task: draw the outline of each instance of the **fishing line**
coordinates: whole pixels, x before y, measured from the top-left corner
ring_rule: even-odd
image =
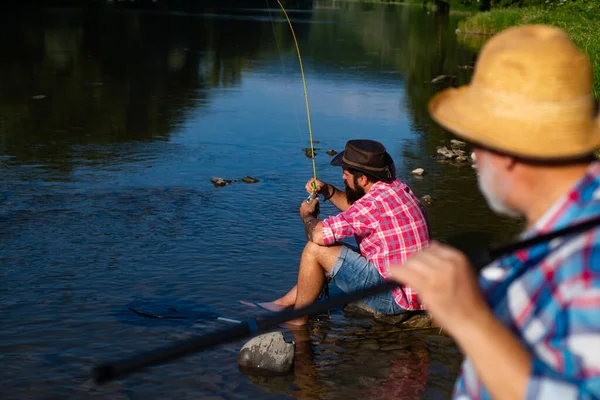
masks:
[[[303,85],[304,94],[307,116],[309,134],[313,172],[314,177],[313,186],[314,194],[310,196],[307,200],[309,202],[316,197],[316,183],[317,177],[315,161],[315,157],[313,141],[312,128],[310,114],[308,97],[305,78],[303,64],[300,51],[298,42],[291,22],[285,9],[280,0],[276,0],[284,14],[290,28],[292,34],[296,49],[298,57]]]
[[[287,82],[285,78],[287,74],[282,55],[281,48],[277,35],[270,6],[268,0],[265,0],[269,14],[271,24],[276,46],[280,61],[282,74],[287,88]],[[296,124],[297,129],[301,143],[302,143],[304,137],[300,128],[300,124],[296,110],[289,96],[286,96],[290,105],[290,107],[293,113]],[[310,161],[306,160],[307,164],[310,164]]]

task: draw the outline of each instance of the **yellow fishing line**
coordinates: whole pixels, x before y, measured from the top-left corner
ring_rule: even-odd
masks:
[[[302,80],[303,84],[305,101],[308,121],[308,126],[310,142],[312,158],[312,163],[315,182],[317,180],[316,167],[314,158],[315,158],[314,148],[313,144],[312,131],[308,98],[304,73],[302,60],[299,47],[293,27],[291,22],[285,9],[280,0],[276,0],[283,12],[291,30],[297,52],[300,66]],[[316,190],[316,185],[313,181],[313,189]]]

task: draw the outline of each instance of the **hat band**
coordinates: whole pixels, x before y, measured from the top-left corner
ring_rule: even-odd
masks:
[[[367,166],[347,160],[344,155],[342,158],[343,162],[351,166],[364,169],[367,170],[373,171],[380,172],[388,170],[388,166],[380,168]]]
[[[389,168],[389,166],[382,167],[382,168],[366,166],[347,160],[344,155],[342,158],[342,160],[344,163],[357,168],[369,171],[378,172],[385,172],[388,178],[392,178],[393,177],[391,172]]]

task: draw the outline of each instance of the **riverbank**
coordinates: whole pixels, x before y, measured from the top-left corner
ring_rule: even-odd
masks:
[[[565,30],[576,44],[581,49],[590,57],[594,70],[594,94],[596,98],[600,98],[600,38],[597,34],[597,28],[600,23],[600,7],[591,4],[587,9],[573,7],[559,6],[548,9],[537,7],[495,9],[489,12],[481,12],[467,18],[459,23],[458,28],[463,35],[475,34],[492,35],[509,27],[526,24],[545,24],[555,26]]]
[[[408,6],[419,6],[431,11],[438,11],[438,7],[433,1],[417,0],[343,0],[349,2],[353,2],[367,4],[401,5]],[[471,15],[478,11],[477,6],[473,5],[466,5],[460,2],[460,0],[444,0],[450,4],[449,12],[450,14],[463,15]]]

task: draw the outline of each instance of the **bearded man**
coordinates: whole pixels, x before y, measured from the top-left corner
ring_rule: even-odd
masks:
[[[434,320],[453,337],[466,356],[454,393],[456,399],[600,399],[600,230],[596,228],[582,233],[567,235],[502,257],[483,268],[479,277],[475,276],[466,256],[455,248],[435,242],[391,272],[395,280],[415,288]],[[529,239],[600,215],[600,165],[593,155],[600,146],[600,123],[593,94],[592,66],[585,54],[576,47],[565,32],[557,28],[540,25],[527,25],[508,29],[491,38],[482,49],[470,84],[438,93],[429,103],[429,112],[435,120],[475,147],[479,186],[490,207],[497,213],[526,218],[527,227],[521,239]]]
[[[372,286],[390,279],[389,266],[403,261],[429,244],[429,233],[425,214],[421,204],[408,186],[396,178],[393,160],[381,143],[371,140],[349,140],[343,150],[331,161],[331,165],[342,167],[345,192],[319,180],[310,179],[306,185],[307,192],[312,193],[315,185],[317,194],[321,194],[342,212],[320,221],[318,214],[318,197],[310,203],[303,201],[300,207],[300,215],[303,221],[308,241],[301,256],[297,284],[287,294],[270,303],[257,303],[260,307],[273,311],[279,311],[289,307],[302,308],[312,303],[318,298],[327,277],[345,293]],[[389,292],[362,300],[363,305],[371,311],[389,315],[399,315],[408,311],[423,310],[413,289],[407,286],[402,286]],[[340,241],[353,236],[358,244],[358,250]],[[307,317],[288,322],[293,325],[304,325],[308,321]]]

